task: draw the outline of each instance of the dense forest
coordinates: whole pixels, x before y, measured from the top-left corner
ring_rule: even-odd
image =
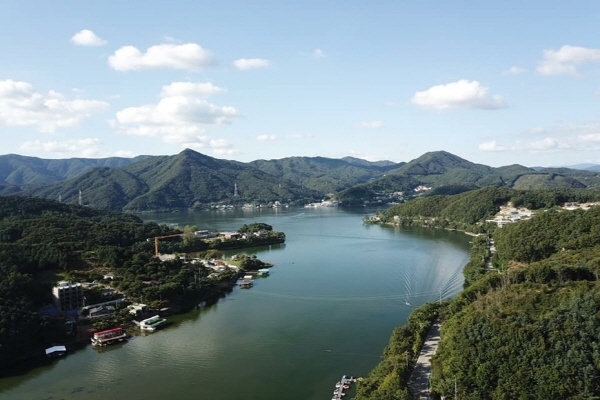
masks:
[[[455,389],[459,399],[600,399],[600,345],[597,339],[600,320],[600,206],[587,209],[567,210],[555,207],[566,201],[582,202],[596,199],[596,193],[587,191],[524,191],[483,189],[475,192],[441,198],[426,198],[385,211],[382,216],[424,217],[434,220],[444,213],[449,222],[478,222],[472,216],[477,215],[487,218],[497,205],[506,200],[540,210],[535,217],[498,228],[474,238],[470,262],[465,267],[465,289],[453,300],[443,304],[436,312],[443,322],[441,340],[438,350],[432,361],[433,367],[431,386],[435,398],[454,396]],[[411,399],[405,387],[410,370],[394,361],[407,355],[406,337],[420,337],[422,330],[414,327],[411,316],[407,325],[395,330],[384,353],[385,360],[371,372],[365,383],[360,383],[356,399]],[[403,338],[398,336],[397,330],[409,330]],[[431,309],[433,305],[427,303],[418,313]],[[478,197],[483,201],[480,205],[472,200]],[[492,239],[497,251],[490,251]]]
[[[0,274],[4,277],[0,282],[0,368],[32,352],[37,352],[54,342],[64,342],[64,319],[43,316],[38,311],[52,302],[52,286],[62,280],[78,282],[97,282],[130,299],[141,299],[153,308],[169,307],[174,311],[192,307],[201,299],[209,299],[223,294],[224,284],[236,277],[234,272],[221,274],[217,279],[208,277],[211,271],[201,265],[186,263],[180,258],[161,262],[154,254],[154,241],[149,239],[158,236],[172,236],[161,241],[161,253],[205,251],[204,257],[213,257],[216,249],[244,247],[283,242],[286,236],[266,224],[258,223],[240,227],[240,234],[246,233],[246,239],[232,240],[217,238],[205,241],[195,237],[192,229],[183,232],[167,226],[144,222],[134,215],[95,210],[91,208],[63,204],[42,199],[7,196],[0,199]],[[260,269],[266,265],[253,257],[241,257],[238,261],[239,267],[247,269]],[[89,304],[101,299],[100,294],[91,288],[85,294]],[[129,319],[123,309],[122,319]]]
[[[455,195],[436,195],[426,196],[401,204],[389,208],[377,214],[380,222],[385,223],[393,223],[401,225],[418,225],[439,228],[464,230],[475,233],[482,233],[489,232],[493,227],[484,222],[492,217],[500,210],[500,206],[510,203],[517,208],[522,207],[534,210],[548,209],[562,205],[566,202],[591,202],[600,200],[600,191],[585,189],[552,189],[520,190],[501,187],[488,187],[481,189],[469,191]]]
[[[600,176],[598,172],[565,168],[530,168],[519,165],[512,165],[496,168],[474,163],[444,151],[429,152],[407,163],[373,162],[353,158],[333,159],[321,157],[292,157],[270,160],[258,160],[247,163],[218,159],[187,149],[173,156],[140,156],[133,159],[120,158],[47,160],[16,155],[0,155],[0,195],[16,194],[64,201],[71,204],[82,204],[101,209],[136,211],[187,209],[205,209],[224,205],[241,206],[248,204],[267,206],[277,202],[295,205],[302,205],[333,197],[343,206],[395,203],[410,199],[419,194],[415,189],[424,186],[430,188],[432,193],[448,195],[490,186],[527,190],[538,189],[580,189],[600,187]]]

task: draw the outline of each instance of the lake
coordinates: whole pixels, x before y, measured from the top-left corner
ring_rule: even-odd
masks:
[[[278,400],[284,399],[330,400],[336,382],[345,374],[364,377],[380,360],[393,328],[404,323],[411,310],[425,302],[454,296],[463,286],[462,268],[468,260],[470,238],[462,233],[418,228],[402,228],[362,224],[362,218],[374,210],[347,210],[330,207],[211,211],[189,213],[143,214],[144,220],[195,226],[199,229],[231,231],[251,222],[264,222],[287,235],[286,244],[242,251],[274,264],[270,276],[257,279],[251,289],[236,289],[213,306],[169,318],[174,323],[166,329],[142,336],[133,336],[129,342],[99,350],[90,346],[46,367],[38,368],[22,376],[0,379],[0,399],[42,399],[237,399]]]

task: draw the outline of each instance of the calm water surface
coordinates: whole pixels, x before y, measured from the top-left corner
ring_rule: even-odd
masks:
[[[403,324],[412,309],[425,302],[454,296],[460,289],[463,281],[461,271],[468,259],[468,236],[458,233],[435,230],[398,228],[362,225],[362,218],[369,210],[350,211],[334,208],[285,208],[143,215],[143,219],[215,230],[235,230],[245,223],[265,222],[287,235],[286,244],[251,250],[261,259],[275,265],[270,276],[256,281],[254,287],[247,290],[237,289],[214,306],[169,318],[176,321],[171,327],[145,336],[135,336],[127,343],[99,350],[89,346],[47,367],[39,368],[23,376],[0,379],[0,399],[200,399],[315,400],[330,399],[335,384],[343,374],[365,375],[376,365],[394,327]]]

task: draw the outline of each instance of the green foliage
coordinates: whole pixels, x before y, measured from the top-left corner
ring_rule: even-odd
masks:
[[[486,228],[482,221],[493,217],[499,210],[501,205],[509,201],[512,191],[505,188],[489,187],[450,196],[427,196],[394,206],[378,214],[382,223],[395,223],[403,225],[417,225],[464,230],[477,233],[484,232]]]
[[[456,380],[459,398],[470,399],[546,399],[551,398],[572,399],[597,398],[600,394],[600,347],[596,339],[600,323],[598,308],[600,301],[600,231],[597,227],[600,220],[600,208],[594,207],[588,210],[542,212],[530,220],[508,225],[493,232],[498,252],[496,262],[503,272],[495,272],[479,277],[472,275],[470,284],[449,306],[442,332],[442,339],[434,360],[433,388],[439,395],[453,395]],[[475,250],[475,256],[482,256]]]
[[[407,388],[407,383],[414,363],[431,325],[440,316],[440,305],[436,303],[428,303],[415,310],[410,316],[406,325],[395,329],[392,333],[389,344],[384,350],[384,358],[371,372],[366,378],[358,382],[355,400],[385,400],[389,399],[408,400],[412,398]]]
[[[273,176],[300,184],[324,194],[334,193],[365,182],[370,179],[378,177],[387,170],[391,168],[396,164],[381,166],[375,163],[364,162],[360,163],[337,159],[332,159],[321,157],[290,157],[278,160],[259,160],[251,162],[250,165]]]
[[[485,224],[485,220],[490,219],[500,210],[500,206],[510,202],[516,207],[526,207],[534,210],[562,205],[566,202],[586,202],[600,200],[600,192],[596,190],[582,189],[553,189],[524,191],[498,187],[488,187],[449,196],[434,195],[416,199],[392,207],[378,214],[382,223],[394,223],[404,225],[419,225],[432,227],[458,229],[478,233],[490,232],[494,227]]]
[[[594,207],[586,211],[576,210],[568,212],[549,211],[541,213],[531,220],[516,224],[509,224],[495,233],[496,243],[500,256],[499,261],[505,263],[511,260],[528,263],[545,259],[559,252],[568,251],[576,251],[595,246],[600,244],[600,207]]]
[[[597,200],[598,191],[565,189],[520,191],[510,189],[488,188],[452,196],[433,196],[412,201],[379,214],[384,222],[411,223],[433,226],[467,226],[494,213],[497,205],[510,201],[514,204],[549,208],[529,220],[507,225],[492,232],[497,254],[491,255],[487,234],[472,239],[471,259],[464,269],[465,289],[439,312],[443,320],[441,341],[433,361],[432,388],[436,396],[452,397],[456,388],[460,399],[591,399],[600,397],[600,346],[596,338],[600,325],[600,227],[600,206],[588,210],[560,211],[555,207],[567,201],[583,202]],[[367,379],[359,398],[387,399],[400,398],[399,390],[407,389],[401,374],[392,374],[395,365],[388,363],[387,358],[370,373],[378,379]],[[410,323],[396,330],[389,347],[398,348],[392,354],[407,348],[407,340],[419,329]],[[492,263],[494,270],[486,270],[487,261]],[[391,381],[395,382],[394,390],[388,390]]]
[[[538,171],[518,165],[496,168],[470,162],[444,151],[430,152],[408,163],[372,162],[350,158],[334,159],[319,157],[292,157],[275,160],[259,160],[247,163],[216,159],[187,149],[175,156],[143,156],[132,159],[111,158],[94,160],[90,159],[49,160],[12,155],[0,156],[0,193],[59,199],[71,204],[78,204],[81,189],[84,204],[103,209],[136,211],[205,208],[213,204],[269,203],[276,201],[300,204],[317,201],[328,196],[334,196],[345,205],[363,204],[381,195],[397,192],[412,193],[413,188],[422,185],[433,186],[435,194],[450,194],[488,186],[509,187],[520,189],[547,188],[575,188],[598,187],[600,180],[593,172],[568,169],[549,169]],[[237,184],[237,197],[233,191]]]
[[[64,332],[63,327],[54,320],[39,317],[36,311],[51,302],[51,286],[56,281],[48,282],[46,277],[73,274],[77,270],[89,270],[93,268],[107,269],[120,272],[127,259],[132,258],[133,248],[137,245],[141,254],[150,254],[151,246],[145,239],[154,236],[171,233],[171,229],[154,223],[145,224],[138,218],[132,215],[103,212],[86,207],[71,206],[52,201],[33,198],[0,196],[0,252],[4,255],[0,259],[0,296],[2,303],[0,310],[0,367],[4,367],[30,350],[56,341],[58,332]],[[95,277],[101,274],[89,272]]]
[[[255,254],[251,256],[242,254],[237,256],[237,261],[242,269],[246,271],[256,271],[263,268],[267,268],[272,266],[272,264],[266,263],[257,258]]]
[[[273,229],[271,225],[264,223],[252,223],[248,225],[244,224],[240,229],[239,227],[238,232],[243,233],[253,233],[263,231],[271,232]]]
[[[202,300],[220,296],[224,284],[206,278],[212,271],[199,264],[186,263],[180,258],[164,262],[155,257],[152,237],[173,235],[160,241],[161,253],[168,253],[244,247],[285,242],[285,233],[273,231],[270,225],[258,223],[245,226],[247,239],[216,240],[209,243],[194,235],[195,227],[186,227],[182,237],[180,232],[166,226],[143,222],[136,216],[96,210],[88,207],[73,206],[37,198],[7,196],[0,198],[0,250],[4,256],[0,259],[0,273],[5,278],[0,281],[0,297],[3,301],[0,311],[0,367],[5,367],[26,352],[56,341],[65,328],[54,319],[40,318],[35,312],[51,302],[51,287],[58,280],[89,281],[100,280],[105,272],[114,275],[114,280],[103,282],[118,291],[118,296],[144,302],[158,308],[170,307],[173,311],[192,308]],[[249,257],[241,267],[250,270],[269,266],[255,257]],[[121,313],[114,318],[96,322],[99,328],[121,323],[128,316]],[[89,288],[88,299],[106,300],[98,290]],[[220,280],[233,279],[232,274],[222,274]]]

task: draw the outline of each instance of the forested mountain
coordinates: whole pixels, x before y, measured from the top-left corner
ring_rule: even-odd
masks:
[[[398,165],[384,162],[383,165],[353,158],[335,159],[320,157],[290,157],[277,160],[258,160],[248,163],[258,169],[271,175],[291,181],[325,194],[332,194],[380,176]]]
[[[16,185],[58,182],[77,176],[93,168],[100,167],[108,167],[112,168],[125,166],[143,159],[148,156],[140,156],[133,158],[114,157],[97,159],[85,158],[55,159],[44,159],[13,154],[0,155],[0,183]]]
[[[405,164],[405,162],[395,163],[391,161],[386,160],[376,161],[372,162],[354,157],[347,156],[340,159],[354,165],[367,167],[374,166],[382,167],[391,169],[400,167]]]
[[[437,393],[452,394],[456,379],[460,398],[469,399],[521,398],[536,399],[594,399],[600,397],[600,347],[597,337],[600,321],[598,306],[600,302],[600,236],[598,230],[600,222],[600,207],[593,207],[589,210],[553,211],[542,213],[530,220],[509,225],[493,232],[498,253],[491,258],[495,269],[474,282],[450,305],[438,353],[435,358],[432,385]]]
[[[377,214],[382,223],[395,223],[403,225],[424,225],[432,227],[458,229],[478,233],[487,231],[490,227],[485,225],[485,219],[492,219],[499,210],[501,205],[511,204],[515,207],[523,207],[536,210],[541,209],[549,209],[556,206],[561,206],[566,202],[576,202],[580,203],[600,201],[600,190],[578,189],[552,189],[520,190],[502,187],[487,187],[450,196],[442,195],[428,196],[391,207]]]
[[[150,157],[124,167],[111,169],[106,168],[94,169],[75,178],[49,186],[30,188],[23,190],[24,195],[56,199],[61,197],[64,202],[77,203],[80,189],[82,191],[84,204],[103,209],[124,210],[151,210],[188,208],[196,205],[224,201],[235,201],[239,203],[256,201],[265,202],[280,200],[286,201],[299,199],[309,202],[322,198],[322,194],[268,174],[239,162],[215,159],[191,150],[186,150],[174,156],[164,156]],[[237,185],[237,196],[233,195]]]
[[[201,207],[217,203],[232,204],[282,202],[301,204],[320,200],[328,196],[334,196],[344,204],[362,204],[402,193],[411,198],[414,188],[427,185],[434,194],[453,194],[488,186],[509,187],[520,189],[600,187],[600,179],[596,172],[559,168],[537,170],[517,165],[495,168],[473,163],[443,151],[431,152],[407,163],[371,162],[350,157],[335,159],[320,157],[291,157],[274,160],[258,160],[247,163],[213,158],[188,149],[174,156],[142,156],[135,158],[45,160],[14,155],[0,156],[0,194],[15,194],[43,197],[75,204],[79,202],[79,190],[83,195],[83,204],[105,209],[122,210],[162,210]]]
[[[389,170],[384,176],[338,193],[338,197],[343,201],[353,202],[376,197],[378,193],[400,191],[407,192],[418,186],[422,185],[435,189],[433,193],[443,193],[452,194],[464,191],[491,186],[527,189],[600,187],[600,180],[595,172],[564,169],[543,169],[537,170],[519,165],[512,165],[495,168],[470,162],[447,152],[438,151],[428,153],[397,168]]]

